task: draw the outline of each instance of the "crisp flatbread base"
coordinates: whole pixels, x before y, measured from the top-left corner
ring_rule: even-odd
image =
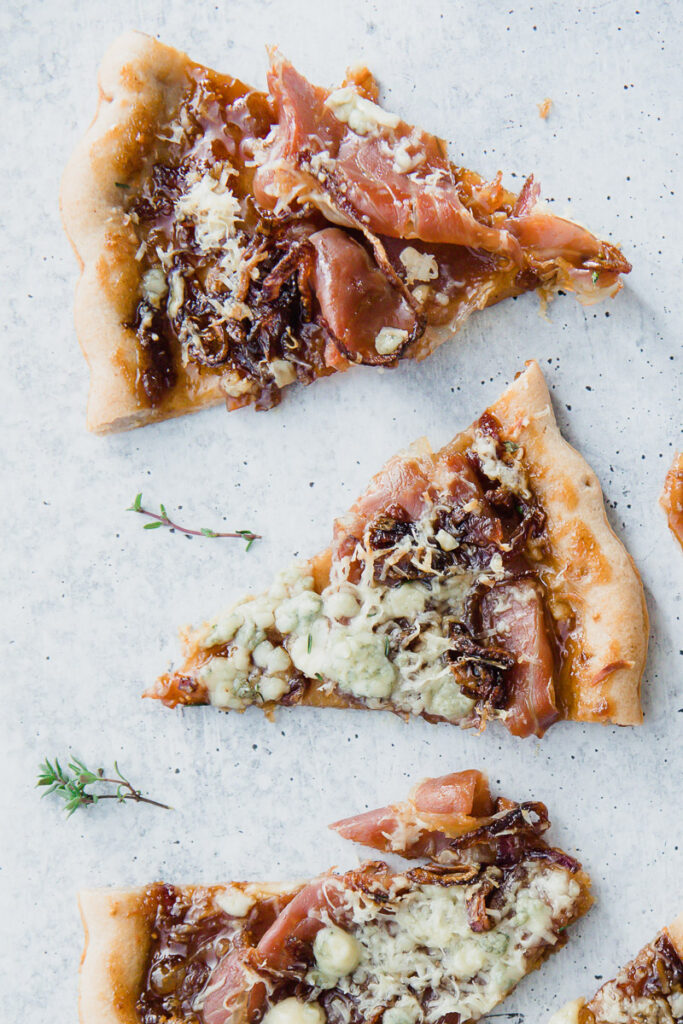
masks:
[[[142,401],[137,386],[137,338],[130,325],[140,294],[141,274],[136,255],[139,242],[122,206],[125,191],[116,186],[142,175],[159,134],[176,109],[183,91],[189,87],[188,71],[195,65],[183,54],[140,33],[130,33],[118,39],[105,54],[99,73],[99,102],[94,121],[69,162],[62,178],[61,207],[64,225],[83,270],[75,296],[76,333],[91,372],[87,425],[90,430],[100,433],[123,430],[197,410],[224,400],[217,377],[195,366],[179,367],[178,385],[154,408]]]
[[[641,724],[640,686],[646,659],[649,624],[642,583],[631,558],[608,523],[602,492],[597,477],[584,458],[564,440],[556,422],[548,389],[539,365],[534,360],[489,411],[500,421],[503,435],[525,448],[525,464],[533,490],[546,512],[550,548],[557,570],[550,582],[558,597],[567,599],[576,614],[575,640],[571,642],[567,670],[560,678],[557,695],[564,718],[581,721],[599,721],[621,725]]]

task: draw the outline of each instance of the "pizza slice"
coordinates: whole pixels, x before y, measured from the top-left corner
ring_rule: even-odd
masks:
[[[113,44],[100,70],[100,101],[95,120],[65,170],[61,199],[64,223],[83,268],[75,305],[77,334],[91,370],[88,424],[94,431],[120,430],[191,411],[224,399],[230,409],[250,404],[264,410],[279,402],[283,388],[296,381],[304,384],[359,363],[393,366],[402,358],[422,358],[450,336],[472,312],[510,296],[538,288],[546,298],[559,289],[575,291],[586,303],[615,293],[630,266],[617,248],[541,207],[532,177],[517,196],[502,187],[500,174],[492,183],[449,162],[444,142],[377,106],[377,86],[367,69],[357,69],[333,92],[315,88],[274,52],[267,94],[211,70],[144,35],[132,33]]]
[[[630,558],[608,525],[598,480],[581,456],[561,438],[539,364],[532,362],[502,396],[474,424],[435,453],[424,439],[390,460],[351,509],[335,522],[331,548],[279,574],[267,593],[241,601],[199,629],[185,632],[185,660],[178,670],[162,676],[148,693],[170,706],[210,703],[219,708],[242,711],[253,704],[270,711],[278,704],[387,709],[401,715],[482,728],[491,719],[500,719],[515,736],[540,735],[559,718],[629,725],[641,723],[640,682],[646,655],[648,624],[641,582]]]
[[[286,885],[258,883],[184,887],[159,883],[137,890],[86,891],[79,896],[86,937],[81,969],[80,1024],[357,1024],[371,1021],[384,1024],[471,1024],[498,1004],[526,975],[567,942],[567,928],[591,907],[590,881],[575,859],[548,845],[542,837],[549,824],[545,806],[492,798],[485,778],[475,770],[424,781],[413,792],[403,822],[432,836],[439,857],[397,872],[381,861],[369,861],[347,872],[328,871],[309,882]],[[393,849],[403,853],[401,841]]]
[[[623,968],[614,979],[603,985],[589,1002],[579,999],[570,1002],[554,1015],[550,1024],[679,1024],[683,1019],[683,913],[672,924],[662,930],[651,943],[645,946],[630,963]]]

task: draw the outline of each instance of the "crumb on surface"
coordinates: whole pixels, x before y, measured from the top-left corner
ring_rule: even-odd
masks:
[[[550,98],[545,98],[542,102],[538,104],[539,116],[545,120],[548,116],[552,108],[553,102]]]

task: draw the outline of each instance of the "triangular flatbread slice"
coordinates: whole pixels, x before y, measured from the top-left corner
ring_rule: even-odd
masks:
[[[481,728],[491,719],[500,719],[515,736],[541,735],[558,718],[630,725],[642,721],[639,693],[647,646],[647,618],[641,582],[630,558],[608,524],[599,483],[584,459],[561,438],[541,370],[533,361],[502,396],[472,426],[435,453],[424,439],[391,459],[352,508],[335,522],[332,546],[313,559],[282,571],[267,593],[240,602],[199,629],[185,633],[185,660],[178,670],[161,677],[149,694],[169,705],[211,703],[217,707],[241,711],[254,704],[271,711],[277,704],[378,709]]]
[[[366,1024],[434,1024],[443,1020],[471,1024],[502,1001],[524,977],[567,942],[567,930],[591,905],[590,880],[576,860],[546,844],[547,814],[544,804],[521,804],[491,797],[486,779],[477,771],[464,771],[420,783],[402,808],[404,826],[431,838],[438,855],[419,866],[393,870],[383,861],[369,861],[348,872],[328,871],[309,881],[290,885],[240,882],[227,885],[180,886],[158,883],[141,889],[82,892],[80,902],[86,937],[80,980],[80,1024]]]
[[[450,163],[443,141],[377,106],[377,86],[367,69],[357,69],[333,92],[313,87],[275,52],[266,93],[193,62],[185,55],[137,32],[117,40],[105,57],[99,75],[100,101],[94,121],[65,171],[61,199],[64,223],[83,268],[75,305],[77,334],[92,373],[87,424],[96,432],[125,429],[195,410],[224,399],[230,409],[249,404],[266,409],[279,402],[283,388],[296,381],[305,384],[358,363],[395,366],[400,358],[423,358],[456,331],[473,311],[534,288],[547,297],[560,289],[574,291],[587,303],[615,293],[630,266],[617,248],[538,205],[538,189],[530,178],[519,195]]]
[[[549,1024],[676,1024],[683,1019],[683,913],[672,924],[666,927],[623,968],[619,972],[615,978],[605,983],[588,1003],[582,997],[568,1003],[554,1014]]]

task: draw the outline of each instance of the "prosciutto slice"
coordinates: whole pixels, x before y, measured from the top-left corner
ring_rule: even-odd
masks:
[[[479,771],[469,770],[423,781],[413,789],[407,801],[369,811],[335,823],[329,826],[345,838],[385,852],[391,852],[407,858],[431,858],[442,863],[449,863],[454,856],[461,856],[464,849],[478,849],[477,859],[486,859],[502,850],[505,857],[511,848],[526,844],[535,845],[537,838],[548,826],[547,812],[543,804],[517,804],[502,798],[492,800],[486,777]]]
[[[401,354],[418,329],[417,317],[404,296],[373,263],[365,248],[339,228],[328,228],[311,235],[310,240],[316,254],[313,287],[323,317],[341,353],[352,362],[374,364],[393,363]],[[397,343],[390,351],[383,354],[377,350],[377,336],[387,328],[396,332]]]
[[[333,222],[360,229],[376,238],[418,239],[426,243],[459,246],[498,256],[503,263],[536,273],[540,282],[559,271],[565,285],[583,292],[618,288],[618,275],[630,271],[630,265],[616,247],[601,241],[578,225],[537,208],[539,188],[531,177],[517,198],[501,187],[499,178],[487,185],[474,174],[457,169],[449,162],[445,142],[423,130],[408,124],[369,101],[367,91],[355,83],[333,93],[310,84],[291,64],[275,51],[267,80],[278,120],[262,149],[254,183],[256,198],[265,208],[279,208],[295,200],[314,204]]]
[[[350,226],[364,225],[372,232],[398,238],[463,245],[492,252],[519,255],[519,246],[508,232],[479,222],[463,203],[441,139],[410,126],[377,108],[380,129],[364,135],[354,131],[332,111],[329,92],[312,85],[276,52],[269,71],[268,84],[278,117],[266,159],[255,175],[254,186],[256,197],[263,205],[273,207],[280,198],[298,188],[327,215]],[[409,175],[398,168],[417,161],[416,173]],[[344,90],[353,99],[354,88]]]
[[[524,737],[532,735],[542,736],[546,729],[559,718],[553,686],[554,660],[546,625],[543,605],[538,587],[533,581],[526,579],[502,584],[494,588],[483,598],[481,606],[482,624],[484,632],[515,657],[515,663],[508,676],[509,695],[505,723],[512,735]]]

